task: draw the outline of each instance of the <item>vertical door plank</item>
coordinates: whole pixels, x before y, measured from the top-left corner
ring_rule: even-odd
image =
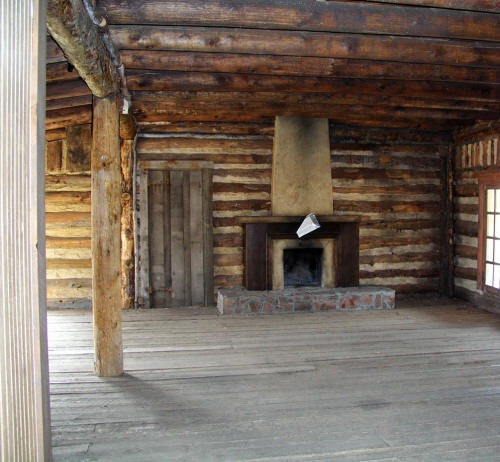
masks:
[[[165,283],[164,252],[164,190],[163,171],[151,170],[149,174],[149,186],[148,190],[149,202],[149,251],[150,267],[151,303],[152,307],[165,307],[165,301],[164,295]]]
[[[189,307],[192,303],[191,290],[191,258],[190,235],[191,232],[190,227],[190,176],[191,172],[188,170],[183,172],[184,173],[183,182],[183,216],[184,234],[183,238],[184,252],[184,298],[185,296],[184,304]]]
[[[190,172],[190,231],[191,271],[191,303],[194,305],[203,305],[205,301],[204,298],[204,275],[203,252],[203,218],[202,175],[201,170],[194,170]]]
[[[149,220],[148,205],[148,170],[142,170],[139,175],[139,259],[139,276],[138,299],[138,305],[142,308],[150,308],[149,289],[149,248],[148,225]]]
[[[170,241],[171,237],[170,216],[170,173],[167,169],[163,171],[164,195],[164,209],[163,213],[164,221],[164,228],[163,232],[164,238],[164,273],[165,277],[164,286],[164,302],[166,307],[172,306],[172,286],[171,263],[171,246]]]
[[[213,196],[212,177],[212,169],[202,169],[202,186],[203,228],[203,262],[204,284],[204,302],[205,306],[214,305],[214,292],[213,273],[214,269],[213,258],[213,235],[212,200]]]
[[[183,192],[184,182],[184,171],[172,170],[170,173],[170,186],[171,198],[170,202],[171,254],[172,297],[172,304],[175,306],[181,306],[185,304],[185,299],[184,290],[185,286],[184,279],[185,272],[184,267],[185,260],[184,253],[184,196]]]

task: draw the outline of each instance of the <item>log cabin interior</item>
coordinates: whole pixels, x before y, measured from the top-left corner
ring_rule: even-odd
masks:
[[[500,452],[500,119],[500,4],[493,0],[73,0],[1,2],[2,41],[0,73],[1,187],[0,239],[2,326],[0,369],[1,461],[346,461],[496,461]],[[308,213],[316,214],[320,227],[299,239],[295,233]]]

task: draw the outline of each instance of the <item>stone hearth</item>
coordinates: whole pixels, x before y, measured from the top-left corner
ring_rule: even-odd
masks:
[[[380,309],[395,309],[395,291],[389,288],[374,286],[363,286],[361,287],[345,287],[329,288],[308,287],[268,291],[256,291],[243,288],[220,289],[218,293],[218,310],[220,314],[227,315],[266,314],[281,313],[334,311],[350,311]]]

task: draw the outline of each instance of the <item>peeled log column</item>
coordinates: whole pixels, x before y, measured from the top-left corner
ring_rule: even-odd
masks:
[[[135,142],[134,138],[136,133],[135,124],[132,116],[128,114],[121,114],[120,119],[121,153],[121,245],[121,290],[122,308],[127,309],[134,308],[135,290],[134,242],[133,198],[133,169]]]
[[[47,6],[47,26],[52,36],[64,52],[68,59],[88,85],[94,96],[103,97],[116,93],[119,88],[119,81],[116,69],[96,27],[88,15],[81,0],[49,0]]]
[[[91,204],[92,244],[92,282],[95,360],[95,371],[98,376],[119,376],[123,371],[121,296],[120,283],[120,186],[121,182],[120,161],[119,118],[117,96],[104,99],[94,98],[93,137],[91,160],[91,169],[92,177],[91,186],[92,200]]]

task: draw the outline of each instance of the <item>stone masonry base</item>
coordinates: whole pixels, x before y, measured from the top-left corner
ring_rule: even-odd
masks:
[[[250,291],[244,288],[219,289],[218,294],[218,301],[217,305],[219,313],[224,315],[260,313],[264,314],[302,312],[341,311],[350,311],[374,309],[395,309],[395,290],[378,286],[362,286],[360,287],[342,287],[329,289],[325,288],[305,287],[271,291]]]

